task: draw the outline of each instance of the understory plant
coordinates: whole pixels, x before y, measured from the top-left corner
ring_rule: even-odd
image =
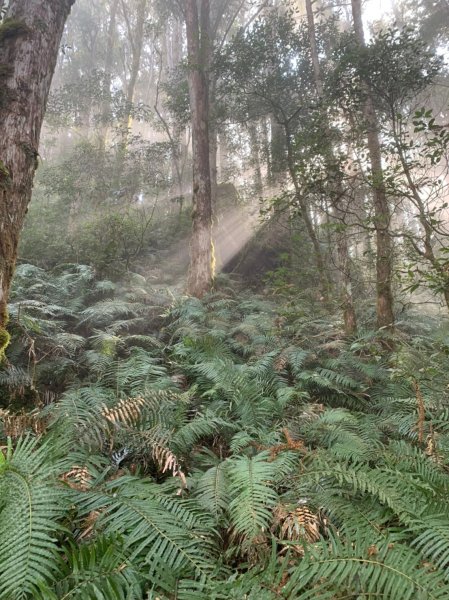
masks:
[[[342,323],[325,316],[314,318],[306,306],[282,308],[270,298],[242,292],[227,279],[202,301],[187,297],[174,301],[136,276],[121,285],[97,280],[90,268],[68,265],[50,273],[25,265],[19,268],[10,310],[13,339],[0,373],[2,400],[0,416],[0,598],[7,600],[222,599],[441,599],[449,597],[449,444],[447,372],[448,336],[443,323],[403,321],[396,336],[366,330],[351,339],[342,336]]]

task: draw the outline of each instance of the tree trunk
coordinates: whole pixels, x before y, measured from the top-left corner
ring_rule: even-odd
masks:
[[[0,355],[8,342],[5,326],[7,322],[7,302],[16,260],[19,237],[31,196],[33,180],[38,161],[38,144],[47,100],[64,26],[74,0],[47,0],[41,3],[34,0],[10,0],[5,20],[0,24]]]
[[[366,85],[364,91],[366,98],[364,105],[364,117],[367,129],[367,138],[371,167],[374,209],[375,214],[374,223],[376,234],[376,275],[377,297],[377,324],[379,328],[393,328],[394,324],[392,283],[392,242],[389,229],[390,225],[390,209],[388,203],[383,172],[378,122],[373,103],[372,97]],[[361,0],[351,0],[354,29],[358,43],[361,47],[365,46],[362,17]]]
[[[135,34],[129,26],[127,19],[128,32],[132,49],[132,61],[130,73],[130,77],[127,88],[126,99],[126,111],[123,125],[126,130],[126,136],[130,129],[132,124],[132,111],[138,74],[140,68],[144,36],[144,29],[147,6],[147,0],[139,0],[136,17],[136,25]],[[126,11],[125,6],[123,11]]]
[[[189,69],[188,76],[191,113],[193,157],[193,201],[192,220],[193,224],[190,248],[190,262],[187,291],[193,296],[201,297],[210,290],[213,278],[212,255],[212,241],[211,228],[212,222],[209,129],[208,125],[209,117],[208,65],[209,49],[210,5],[209,0],[201,0],[201,10],[199,15],[196,0],[185,0],[185,10]]]
[[[103,154],[105,150],[108,127],[109,116],[111,105],[111,100],[110,96],[112,77],[112,71],[114,54],[114,50],[117,33],[116,32],[116,20],[119,0],[111,0],[110,16],[109,21],[107,39],[107,44],[105,62],[105,80],[104,78],[105,97],[101,106],[101,124],[99,134],[100,149]]]
[[[260,195],[263,189],[262,172],[261,166],[260,155],[259,141],[257,127],[256,123],[253,121],[248,122],[248,130],[250,146],[251,160],[252,164],[254,168],[254,187],[257,194]]]
[[[322,296],[327,303],[329,299],[331,285],[328,272],[324,260],[320,242],[306,201],[303,195],[298,177],[293,153],[292,142],[292,137],[286,124],[285,129],[285,134],[287,149],[287,158],[288,170],[295,189],[295,199],[300,209],[301,217],[304,223],[314,250],[315,260],[319,278]]]
[[[337,230],[337,261],[338,269],[341,274],[341,290],[344,326],[346,335],[351,335],[355,333],[357,329],[357,324],[352,295],[351,263],[349,253],[349,248],[346,229],[343,225],[346,217],[345,212],[340,205],[345,193],[337,172],[336,180],[333,184],[334,189],[333,192],[334,200],[332,203],[336,216],[342,225]],[[324,89],[317,45],[314,16],[313,11],[312,0],[306,0],[306,4],[309,38],[313,68],[315,85],[320,101],[324,95]],[[327,137],[329,141],[328,172],[332,173],[332,163],[335,163],[334,150],[332,146],[329,123],[326,118],[325,123],[325,129],[330,132]]]
[[[285,171],[285,157],[286,143],[287,143],[284,129],[277,119],[275,115],[271,114],[270,117],[270,161],[271,165],[270,178],[270,183],[276,186],[279,184]]]

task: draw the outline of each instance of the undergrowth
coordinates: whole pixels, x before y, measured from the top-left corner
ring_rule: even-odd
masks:
[[[148,288],[138,275],[119,285],[97,280],[89,267],[67,265],[49,273],[28,265],[19,267],[10,307],[12,342],[0,373],[0,443],[0,597],[5,600],[42,599],[194,599],[346,599],[350,598],[437,599],[449,598],[449,443],[447,369],[449,339],[443,324],[403,322],[394,338],[368,330],[351,339],[343,339],[340,323],[326,316],[313,317],[306,306],[284,307],[269,298],[242,292],[225,280],[203,302],[190,298],[177,300]]]

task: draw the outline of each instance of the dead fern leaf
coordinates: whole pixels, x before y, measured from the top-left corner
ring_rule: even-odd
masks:
[[[86,466],[82,467],[75,465],[71,470],[63,474],[60,478],[60,480],[67,484],[71,488],[80,491],[85,491],[89,489],[91,485],[92,481],[92,476],[88,470]]]
[[[295,510],[288,513],[281,526],[280,530],[282,538],[292,541],[305,541],[311,543],[317,542],[320,537],[320,517],[309,509],[307,506],[298,506]]]
[[[3,432],[6,437],[10,437],[14,439],[21,436],[28,431],[32,430],[37,435],[43,434],[46,430],[47,424],[47,420],[42,417],[38,409],[32,411],[28,413],[24,412],[15,414],[6,409],[0,409],[0,422],[3,427]]]
[[[145,400],[141,397],[123,399],[118,402],[117,405],[111,408],[104,406],[102,410],[102,414],[109,422],[115,426],[120,425],[125,425],[129,427],[135,426],[140,420],[142,415],[142,411],[145,406]]]
[[[82,530],[77,539],[80,540],[87,540],[92,536],[93,532],[96,522],[101,514],[101,511],[97,511],[93,510],[95,511],[91,511],[81,525]]]
[[[283,428],[282,431],[286,439],[286,443],[278,444],[274,446],[269,447],[258,444],[253,444],[257,449],[259,451],[264,451],[268,450],[270,453],[270,461],[275,460],[278,454],[282,452],[291,450],[298,451],[304,453],[308,452],[302,440],[294,440],[291,434],[287,428]]]
[[[287,366],[289,361],[288,358],[289,357],[282,353],[275,360],[273,365],[276,372],[281,372],[285,370]]]
[[[162,472],[163,473],[171,472],[172,476],[180,478],[181,484],[181,489],[185,489],[187,484],[185,475],[181,468],[177,458],[171,450],[166,446],[154,442],[152,449],[152,456],[154,461]]]

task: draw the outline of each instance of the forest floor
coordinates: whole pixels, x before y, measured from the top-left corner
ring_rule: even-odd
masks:
[[[254,292],[221,275],[213,292],[202,301],[164,293],[135,274],[120,283],[96,279],[91,267],[67,264],[49,272],[30,265],[19,266],[10,307],[12,341],[0,373],[0,484],[1,510],[0,521],[0,598],[150,599],[288,599],[382,597],[395,599],[448,598],[449,538],[449,413],[447,375],[449,344],[449,322],[431,316],[403,314],[395,335],[362,328],[356,336],[344,338],[340,320],[315,303]]]

